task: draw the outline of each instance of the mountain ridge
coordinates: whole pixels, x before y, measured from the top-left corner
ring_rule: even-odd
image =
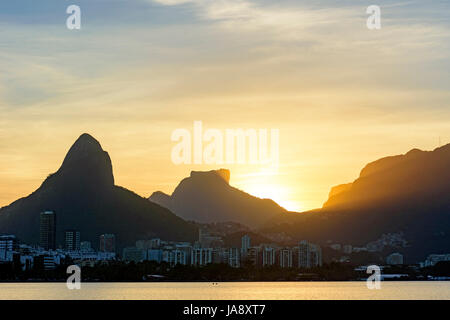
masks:
[[[324,204],[323,208],[340,207],[353,203],[360,202],[364,197],[366,203],[378,199],[394,198],[399,199],[409,198],[415,195],[420,195],[429,197],[433,194],[439,193],[438,189],[444,189],[449,190],[450,184],[446,178],[450,178],[450,173],[446,168],[449,163],[442,159],[450,160],[450,144],[430,151],[424,151],[417,149],[413,149],[404,154],[381,158],[366,165],[362,170],[358,178],[354,181],[345,185],[345,191],[341,186],[340,192],[330,192],[330,197]],[[365,195],[362,195],[361,189],[367,190],[369,188],[373,189]],[[439,184],[435,189],[436,184]]]

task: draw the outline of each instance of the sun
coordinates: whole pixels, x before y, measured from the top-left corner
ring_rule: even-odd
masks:
[[[245,191],[254,196],[261,198],[266,198],[274,200],[277,203],[284,208],[290,211],[302,211],[301,205],[297,202],[288,198],[287,196],[290,192],[285,187],[278,185],[250,185]]]
[[[259,172],[256,174],[251,174],[245,175],[245,177],[238,186],[244,191],[256,197],[271,199],[284,208],[289,211],[301,212],[303,208],[300,202],[296,201],[293,195],[293,191],[280,182],[277,174],[266,172]]]

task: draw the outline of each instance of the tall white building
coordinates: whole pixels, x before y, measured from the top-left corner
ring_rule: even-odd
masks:
[[[322,251],[320,246],[316,244],[311,244],[312,248],[311,249],[311,253],[310,257],[312,264],[313,267],[320,266],[318,267],[322,266]]]
[[[80,249],[80,232],[76,230],[66,230],[65,233],[65,247],[67,251],[79,251]]]
[[[251,246],[251,240],[250,236],[246,234],[241,239],[241,254],[244,256],[246,256],[248,252],[248,250]]]
[[[188,263],[188,256],[186,251],[184,250],[177,249],[173,251],[173,261],[174,265],[180,264],[183,265],[187,265]]]
[[[300,242],[298,246],[298,267],[303,268],[310,268],[309,252],[310,248],[309,243],[305,240],[304,240]]]
[[[195,266],[203,266],[212,263],[212,257],[213,249],[211,248],[196,248],[192,250],[191,259],[191,264]]]
[[[169,263],[172,266],[180,264],[183,265],[187,265],[188,263],[188,255],[186,251],[184,250],[176,249],[172,249],[174,250],[163,250],[162,253],[162,261]]]
[[[293,265],[293,254],[291,249],[289,248],[284,248],[279,250],[279,263],[280,267],[285,268],[291,268]]]
[[[304,240],[299,243],[298,250],[298,267],[303,268],[311,268],[323,265],[322,264],[322,251],[320,246],[309,242]]]
[[[275,264],[276,262],[276,252],[275,248],[269,247],[263,247],[262,250],[262,265],[263,267],[267,266],[271,266]]]
[[[17,240],[15,236],[13,235],[0,235],[0,250],[5,251],[12,251],[16,249],[17,245]]]
[[[0,238],[0,261],[12,261],[13,259],[14,250],[17,248],[17,240],[15,236],[13,235],[1,235]]]
[[[228,248],[224,250],[224,262],[228,264],[230,266],[235,268],[239,268],[240,266],[240,253],[238,248]]]

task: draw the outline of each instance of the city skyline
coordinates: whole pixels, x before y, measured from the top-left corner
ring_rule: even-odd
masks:
[[[351,280],[376,261],[383,269],[391,271],[383,275],[383,279],[424,279],[427,272],[435,273],[450,260],[450,254],[429,254],[423,262],[407,263],[403,254],[398,251],[402,251],[402,236],[394,234],[383,237],[376,243],[369,243],[362,247],[329,242],[324,246],[305,240],[299,240],[296,245],[284,244],[274,241],[266,243],[259,240],[254,245],[251,237],[262,238],[257,234],[241,233],[239,246],[225,245],[224,240],[230,233],[233,223],[213,224],[198,224],[198,238],[195,242],[163,240],[159,238],[138,239],[133,247],[116,244],[115,234],[102,234],[98,236],[99,243],[98,251],[93,250],[90,241],[84,241],[79,231],[67,228],[64,233],[64,239],[57,239],[56,235],[58,228],[56,211],[47,210],[39,213],[39,246],[24,243],[13,234],[0,234],[0,269],[7,270],[8,266],[13,266],[14,273],[21,275],[22,282],[34,274],[53,277],[61,270],[61,266],[76,265],[84,270],[96,270],[96,268],[110,269],[113,275],[118,263],[124,263],[123,268],[131,263],[153,268],[163,267],[168,273],[180,266],[184,267],[199,268],[201,274],[213,265],[220,265],[239,270],[236,276],[243,272],[241,282],[248,267],[269,274],[277,270],[273,276],[299,280],[330,280],[337,276],[341,280]],[[163,281],[167,276],[144,274],[141,281]],[[190,278],[183,274],[175,274],[177,280]],[[301,273],[294,274],[300,270],[311,270],[315,273]],[[399,268],[407,273],[399,274],[391,272]],[[122,274],[136,279],[140,274]],[[0,275],[0,280],[9,279],[7,275]],[[436,279],[449,279],[446,275]],[[428,275],[427,280],[433,280],[433,276]],[[116,274],[111,280],[119,280]],[[330,275],[327,270],[335,270]],[[387,243],[389,251],[384,250]],[[323,249],[326,253],[323,258]]]

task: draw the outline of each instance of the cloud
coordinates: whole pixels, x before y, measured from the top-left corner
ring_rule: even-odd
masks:
[[[337,5],[328,1],[317,1],[314,6],[283,1],[272,2],[244,0],[147,0],[161,5],[172,6],[182,5],[179,10],[188,8],[198,19],[210,22],[212,27],[217,26],[233,35],[235,39],[247,36],[246,40],[253,44],[255,50],[263,45],[267,48],[274,48],[278,42],[284,47],[277,54],[286,55],[286,49],[296,52],[299,44],[304,49],[313,49],[315,53],[331,56],[336,56],[344,61],[349,57],[351,62],[356,57],[359,61],[364,56],[368,59],[383,57],[395,59],[395,63],[403,63],[407,54],[407,61],[422,60],[426,57],[432,59],[440,59],[446,56],[450,37],[450,27],[440,19],[433,20],[434,15],[438,17],[445,7],[437,6],[426,14],[421,14],[423,7],[416,2],[385,2],[382,7],[382,30],[373,32],[367,30],[366,23],[367,16],[364,4]]]
[[[188,4],[193,7],[198,18],[205,20],[213,21],[231,30],[242,32],[242,31],[263,30],[270,33],[276,33],[285,32],[286,38],[292,38],[293,33],[312,27],[327,25],[343,21],[347,18],[358,16],[358,11],[351,10],[347,7],[339,8],[329,8],[325,9],[313,8],[296,5],[271,4],[257,3],[246,0],[149,0],[155,3],[168,6],[184,5]]]
[[[188,3],[193,3],[198,1],[192,0],[152,0],[155,2],[159,4],[171,6],[183,4]]]

